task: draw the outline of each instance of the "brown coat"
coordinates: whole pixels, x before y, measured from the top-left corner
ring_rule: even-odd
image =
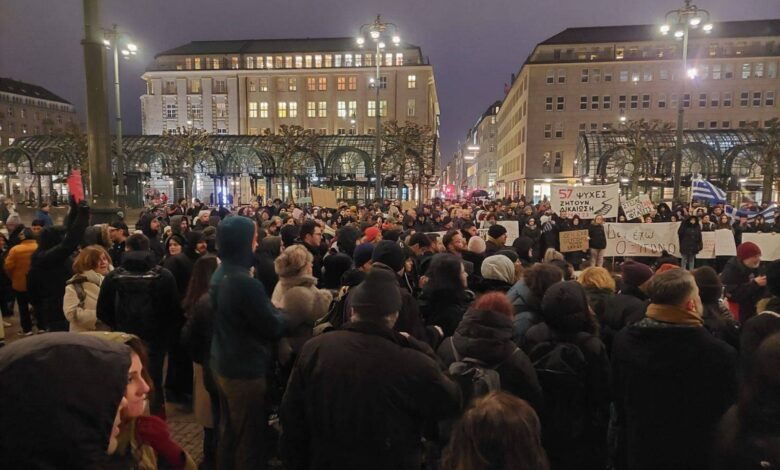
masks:
[[[5,261],[4,268],[7,275],[11,278],[13,290],[20,292],[27,292],[27,275],[30,269],[32,254],[36,251],[38,246],[35,239],[23,240],[19,245],[14,246],[9,252]]]

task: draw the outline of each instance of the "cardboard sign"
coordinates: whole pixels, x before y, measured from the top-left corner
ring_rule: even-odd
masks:
[[[646,194],[644,194],[620,203],[626,215],[626,220],[629,221],[650,213],[654,206],[652,202]]]
[[[576,214],[583,219],[592,219],[599,215],[608,218],[616,218],[618,214],[619,200],[619,184],[609,185],[579,186],[551,185],[551,209],[559,214],[564,214],[568,217]]]
[[[679,256],[679,238],[677,232],[681,222],[670,222],[668,223],[643,223],[639,224],[623,223],[605,223],[605,230],[607,237],[607,244],[605,256],[637,257],[660,257],[663,251],[667,251],[670,255]]]
[[[325,189],[316,187],[311,187],[311,196],[312,204],[319,207],[336,209],[338,207],[336,195],[335,191]]]
[[[562,253],[586,250],[589,249],[588,230],[576,230],[572,231],[568,231],[560,232],[559,236],[560,238],[560,247]]]
[[[418,202],[414,200],[410,200],[408,201],[402,201],[402,209],[405,213],[408,210],[416,210],[418,207]]]
[[[513,244],[514,240],[520,236],[520,230],[518,221],[509,220],[507,221],[498,221],[497,224],[504,226],[507,230],[507,237],[505,245],[510,246]]]
[[[83,186],[82,177],[79,169],[74,169],[71,174],[67,179],[68,190],[69,194],[73,196],[76,203],[81,202],[84,198],[84,190]]]
[[[780,259],[780,234],[774,233],[742,233],[742,242],[754,242],[761,250],[761,261],[772,261]]]

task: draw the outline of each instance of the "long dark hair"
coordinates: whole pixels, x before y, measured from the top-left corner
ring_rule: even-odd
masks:
[[[423,290],[425,294],[431,298],[442,299],[451,298],[457,301],[465,298],[465,289],[462,284],[461,277],[461,267],[462,263],[460,259],[452,254],[441,253],[433,256],[430,264],[426,272],[428,280]]]
[[[219,264],[216,256],[210,254],[206,254],[197,259],[194,265],[186,294],[182,302],[182,306],[185,311],[189,311],[201,297],[204,294],[208,292],[210,279]]]

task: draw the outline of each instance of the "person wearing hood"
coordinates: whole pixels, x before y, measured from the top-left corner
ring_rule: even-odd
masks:
[[[465,313],[452,336],[444,340],[436,351],[446,367],[466,357],[478,360],[498,373],[501,381],[501,390],[512,394],[529,402],[537,411],[541,412],[543,399],[542,392],[536,373],[527,355],[514,344],[511,338],[513,334],[512,320],[513,314],[512,307],[504,293],[492,292],[480,297]]]
[[[186,233],[190,231],[189,220],[186,216],[180,215],[175,215],[170,217],[170,225],[172,229],[172,234],[178,234],[182,236],[186,236]]]
[[[194,262],[207,251],[207,245],[202,231],[191,231],[186,233],[186,241],[181,252],[172,256],[167,257],[163,262],[163,266],[173,274],[177,283],[179,297],[183,299],[185,295]],[[175,240],[174,235],[170,238]]]
[[[37,250],[32,254],[30,272],[28,276],[28,294],[40,323],[45,322],[44,329],[49,329],[55,331],[68,331],[69,325],[63,311],[63,299],[65,292],[65,284],[72,274],[72,265],[71,256],[77,248],[89,222],[90,212],[89,207],[84,200],[77,205],[74,199],[70,197],[70,209],[66,221],[66,227],[48,227],[39,235]]]
[[[186,241],[183,236],[179,234],[175,234],[171,233],[165,240],[164,245],[164,250],[165,254],[162,260],[158,264],[163,265],[166,260],[172,257],[182,253],[187,246]]]
[[[635,470],[653,470],[665,468],[709,469],[709,459],[718,420],[736,398],[737,380],[737,353],[731,346],[713,336],[703,325],[701,300],[694,276],[684,269],[672,269],[652,278],[649,288],[651,303],[643,320],[620,331],[615,337],[612,352],[612,380],[619,433],[618,438],[618,454],[623,461],[617,462],[620,467]]]
[[[166,252],[161,240],[161,235],[162,233],[160,221],[154,214],[147,213],[139,220],[140,229],[145,236],[150,240],[150,249],[155,255],[158,261],[162,261],[165,256]]]
[[[221,263],[211,279],[209,294],[215,312],[210,365],[216,380],[221,410],[227,410],[220,420],[217,456],[218,468],[231,469],[257,469],[266,467],[265,444],[265,432],[267,424],[267,404],[265,397],[268,390],[266,377],[270,371],[271,343],[281,338],[288,329],[288,322],[272,304],[261,282],[253,278],[250,273],[257,241],[257,227],[251,220],[243,217],[229,217],[218,224],[217,243]]]
[[[664,222],[670,222],[671,220],[672,213],[668,205],[664,201],[657,206],[657,211],[653,218],[653,222],[657,223]]]
[[[0,440],[0,450],[3,456],[3,469],[98,469],[107,468],[108,453],[116,450],[121,411],[127,406],[125,395],[131,363],[131,355],[128,347],[91,336],[67,333],[52,333],[12,343],[0,350],[0,402],[8,404],[0,415],[0,429],[7,430]]]
[[[254,277],[262,283],[266,292],[271,293],[274,291],[279,279],[274,268],[274,260],[281,254],[281,238],[278,236],[267,236],[260,240],[254,253]]]
[[[530,267],[534,262],[538,255],[538,243],[528,236],[522,235],[512,242],[512,247],[517,254],[523,267],[526,268]]]
[[[104,278],[108,273],[111,265],[109,255],[101,246],[93,245],[84,248],[80,251],[73,264],[74,275],[67,281],[63,301],[63,308],[65,316],[69,324],[69,331],[73,332],[92,331],[96,329],[97,315],[96,310],[101,285]]]
[[[697,216],[690,216],[681,223],[678,232],[680,253],[682,258],[680,263],[683,268],[692,271],[695,266],[695,257],[703,248],[701,225],[700,227]]]
[[[538,263],[523,272],[522,277],[507,293],[507,297],[513,307],[513,332],[512,339],[518,346],[522,346],[525,334],[532,326],[542,321],[541,310],[541,301],[547,289],[554,284],[563,280],[563,273],[560,268],[546,263]]]
[[[508,292],[515,283],[515,265],[510,258],[502,254],[495,254],[485,258],[482,264],[481,269],[482,281],[474,289],[479,293],[483,293],[493,291]]]

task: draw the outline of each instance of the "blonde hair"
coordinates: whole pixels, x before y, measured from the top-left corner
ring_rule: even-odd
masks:
[[[290,277],[303,274],[307,266],[311,265],[313,261],[313,256],[303,245],[293,245],[286,248],[274,262],[274,267],[278,276],[283,277]]]
[[[563,254],[557,251],[553,248],[548,248],[545,253],[543,257],[543,262],[547,263],[554,260],[564,260],[564,258]]]
[[[109,263],[111,262],[110,256],[103,246],[95,244],[87,246],[80,250],[74,261],[72,266],[74,272],[80,274],[96,268],[100,261],[102,256],[105,256]]]
[[[597,267],[588,267],[578,276],[577,281],[585,287],[594,287],[600,289],[608,289],[614,292],[616,288],[616,284],[614,279],[606,269],[602,267]]]

